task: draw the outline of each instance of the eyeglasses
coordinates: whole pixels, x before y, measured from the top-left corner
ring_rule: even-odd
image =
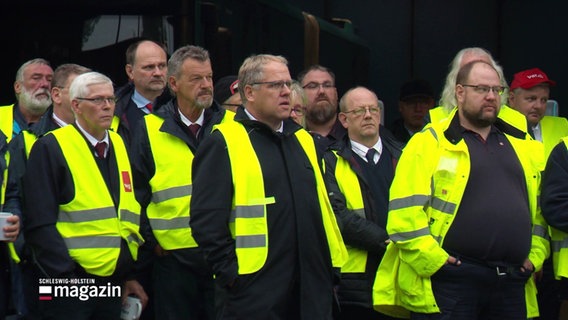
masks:
[[[334,84],[330,82],[319,83],[315,82],[310,82],[302,87],[305,89],[310,90],[316,90],[320,88],[320,87],[324,90],[334,88]]]
[[[481,94],[485,95],[489,93],[489,91],[491,91],[499,95],[503,94],[506,88],[502,86],[495,86],[477,85],[459,84],[464,87],[469,87],[473,88],[475,92]]]
[[[299,107],[294,107],[296,108],[292,108],[291,111],[295,113],[295,114],[299,116],[303,116],[304,114],[304,109]]]
[[[369,106],[365,107],[361,107],[348,111],[342,112],[346,114],[350,113],[354,113],[352,114],[357,117],[364,115],[368,110],[371,115],[375,115],[380,113],[381,109],[379,107]]]
[[[105,102],[111,105],[114,105],[116,102],[116,97],[103,97],[89,98],[85,98],[77,97],[76,99],[78,100],[87,101],[91,102],[97,106],[102,106]]]
[[[282,90],[284,87],[285,86],[289,89],[292,83],[292,81],[268,81],[264,82],[257,82],[251,83],[251,85],[255,85],[266,84],[269,89],[271,89]]]

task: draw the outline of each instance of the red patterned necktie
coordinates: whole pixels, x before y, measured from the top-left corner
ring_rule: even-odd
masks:
[[[152,103],[148,103],[145,107],[150,111],[151,114],[153,111],[153,107]]]
[[[188,126],[188,127],[190,131],[191,131],[195,138],[196,137],[197,139],[197,135],[199,130],[201,126],[198,124],[195,123]]]
[[[96,146],[95,144],[95,149],[97,156],[97,157],[102,159],[105,158],[106,142],[97,142]]]

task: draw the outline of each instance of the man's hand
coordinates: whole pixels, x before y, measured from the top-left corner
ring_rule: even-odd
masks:
[[[123,292],[122,297],[122,302],[125,303],[126,299],[129,295],[134,295],[140,299],[142,304],[143,308],[145,308],[148,302],[148,297],[143,288],[137,280],[130,280],[125,283]]]
[[[19,216],[15,215],[10,215],[12,216],[7,217],[8,226],[7,224],[2,230],[4,234],[4,236],[9,239],[6,241],[14,242],[16,239],[19,233],[20,229]]]
[[[526,271],[530,271],[530,272],[534,271],[534,266],[531,261],[527,258],[524,262],[522,268],[521,266],[521,271],[526,272]]]

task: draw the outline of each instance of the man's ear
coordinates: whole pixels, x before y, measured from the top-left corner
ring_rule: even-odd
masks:
[[[347,129],[348,127],[347,115],[343,113],[340,112],[338,115],[338,118],[341,123],[343,127]]]

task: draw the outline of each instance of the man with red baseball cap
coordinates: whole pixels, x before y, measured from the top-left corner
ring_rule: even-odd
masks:
[[[516,73],[510,87],[509,98],[509,105],[526,116],[528,123],[528,130],[535,139],[542,142],[544,146],[545,158],[546,160],[555,146],[560,142],[562,137],[568,136],[568,122],[566,118],[553,116],[545,116],[546,106],[549,96],[551,86],[555,86],[556,82],[549,79],[547,75],[541,70],[537,68],[534,68]],[[552,259],[548,258],[544,263],[542,271],[542,277],[538,278],[536,282],[538,290],[538,301],[541,319],[558,319],[558,315],[560,307],[560,301],[558,298],[558,285],[555,280],[553,272]]]
[[[550,88],[556,85],[555,81],[549,79],[547,75],[541,70],[537,68],[533,68],[516,73],[510,87],[509,98],[509,105],[526,116],[529,126],[529,131],[536,140],[543,142],[545,151],[545,155],[547,158],[553,147],[560,142],[561,138],[568,135],[568,122],[566,118],[553,116],[545,116],[546,105],[550,95]]]

